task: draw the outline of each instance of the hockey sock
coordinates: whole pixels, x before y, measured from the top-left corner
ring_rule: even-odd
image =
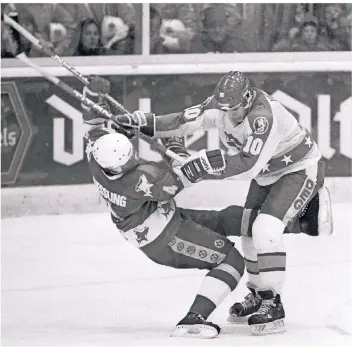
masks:
[[[261,287],[259,272],[259,268],[257,255],[257,251],[254,246],[253,239],[250,237],[242,236],[241,238],[242,244],[242,248],[244,255],[244,259],[246,267],[246,270],[248,278],[248,287],[254,288],[259,287]]]
[[[261,286],[267,288],[273,288],[274,292],[279,294],[281,291],[285,280],[286,260],[286,254],[283,242],[272,250],[258,250],[258,261],[260,277]]]
[[[227,296],[236,288],[244,272],[244,261],[237,249],[231,248],[224,261],[208,272],[203,281],[199,291],[189,311],[200,314],[206,319],[223,300]]]

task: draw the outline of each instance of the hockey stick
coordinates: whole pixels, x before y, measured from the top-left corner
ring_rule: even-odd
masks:
[[[83,83],[87,86],[89,85],[90,81],[85,77],[77,70],[58,55],[44,42],[38,39],[24,28],[18,23],[10,17],[4,13],[4,22],[10,25],[15,29],[29,41],[34,45],[35,45],[37,49],[43,52],[48,56],[52,58],[69,71],[75,76]],[[118,108],[123,112],[127,114],[131,113],[120,103],[109,95],[107,94],[103,94],[105,98],[106,98]]]
[[[175,160],[182,164],[186,161],[178,155],[152,139],[146,135],[136,130],[127,130],[121,125],[116,122],[114,118],[114,115],[91,100],[55,76],[54,76],[40,66],[36,64],[25,55],[25,53],[22,53],[16,56],[17,58],[40,73],[44,77],[49,81],[69,94],[87,106],[92,108],[103,117],[108,119],[112,119],[115,123],[126,131],[131,134],[137,135],[146,142],[151,145],[151,147],[160,153],[164,154],[170,158]]]

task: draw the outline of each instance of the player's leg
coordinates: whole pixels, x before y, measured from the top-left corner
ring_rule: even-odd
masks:
[[[191,268],[208,269],[209,271],[206,275],[196,296],[186,316],[178,324],[171,336],[177,336],[207,338],[214,337],[219,333],[220,329],[214,324],[206,321],[208,317],[223,300],[227,296],[236,288],[244,272],[244,261],[242,256],[228,239],[193,221],[189,218],[184,218],[183,223],[179,231],[169,246],[174,254],[176,268]]]
[[[304,233],[310,236],[327,236],[332,235],[333,231],[334,231],[333,227],[332,208],[330,194],[328,189],[324,184],[318,191],[311,200],[305,208],[300,214],[299,218],[295,218],[294,221],[288,224],[285,230],[290,233]]]
[[[258,311],[249,318],[248,323],[252,328],[253,334],[263,334],[281,332],[285,330],[284,323],[285,314],[281,300],[281,294],[285,279],[286,263],[286,254],[283,239],[283,233],[285,228],[289,222],[298,217],[300,213],[322,185],[324,173],[321,166],[317,163],[308,169],[293,173],[284,176],[270,187],[270,191],[262,206],[261,210],[252,227],[252,234],[254,245],[257,251],[261,287],[256,290],[262,299],[261,306]]]
[[[257,251],[254,245],[252,237],[252,229],[251,227],[261,207],[270,191],[270,187],[263,187],[258,185],[256,181],[252,180],[247,196],[241,221],[241,239],[248,281],[246,284],[249,290],[249,293],[242,302],[237,302],[230,307],[228,321],[235,323],[246,323],[249,315],[255,312],[259,309],[261,302],[260,296],[256,293],[256,289],[261,287],[257,255]]]
[[[244,207],[236,205],[232,205],[228,207],[219,211],[215,210],[202,210],[184,209],[180,209],[182,214],[190,218],[196,223],[204,226],[211,230],[216,232],[225,237],[232,236],[241,236],[241,229]],[[253,215],[251,219],[253,222],[258,212],[253,211]]]

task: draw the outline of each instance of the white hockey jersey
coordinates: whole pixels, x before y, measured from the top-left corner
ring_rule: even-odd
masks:
[[[201,104],[186,109],[182,112],[159,116],[155,118],[155,137],[182,136],[190,134],[199,129],[208,130],[214,127],[218,129],[221,141],[229,150],[227,156],[227,167],[222,176],[223,179],[254,179],[261,185],[270,185],[287,173],[294,172],[310,167],[321,158],[320,151],[307,130],[299,124],[295,118],[283,105],[261,90],[254,89],[255,96],[249,113],[241,124],[234,126],[226,115],[226,111],[220,110],[216,101],[212,96],[208,98]]]

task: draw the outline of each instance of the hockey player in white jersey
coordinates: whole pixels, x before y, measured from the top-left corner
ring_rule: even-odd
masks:
[[[184,136],[200,129],[218,128],[221,140],[228,149],[228,153],[224,156],[227,164],[226,169],[221,175],[221,179],[250,179],[251,182],[244,209],[249,213],[253,209],[261,209],[251,228],[242,228],[242,244],[248,277],[247,285],[250,291],[243,302],[234,304],[230,309],[230,322],[247,316],[253,334],[265,334],[285,331],[284,319],[285,315],[281,295],[285,279],[286,263],[286,254],[282,236],[285,228],[293,228],[309,205],[307,218],[316,218],[318,234],[332,234],[331,204],[328,191],[324,186],[324,163],[318,148],[308,131],[297,122],[294,116],[277,101],[260,89],[251,87],[248,78],[240,72],[232,71],[221,78],[212,95],[201,104],[188,108],[181,112],[158,116],[137,111],[130,115],[117,116],[116,120],[128,127],[136,127],[146,134],[155,137]],[[216,171],[218,158],[212,158],[207,151],[202,150],[199,155],[190,159],[182,167],[182,172],[188,180],[194,183],[199,181],[207,174]],[[244,226],[246,219],[246,211],[243,217]]]

